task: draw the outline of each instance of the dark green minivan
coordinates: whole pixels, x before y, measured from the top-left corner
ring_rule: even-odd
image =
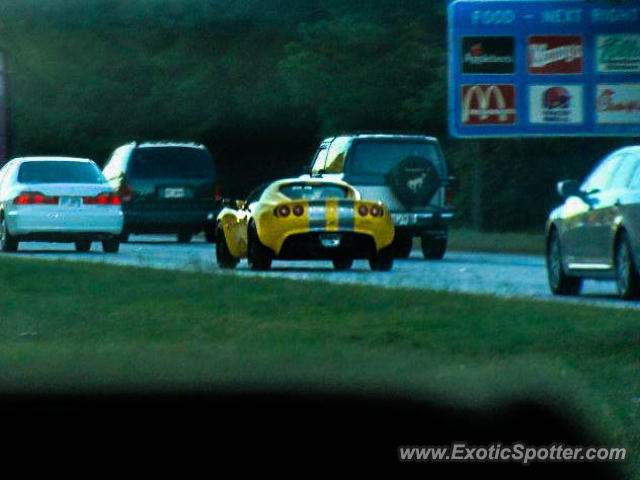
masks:
[[[211,154],[205,146],[193,143],[155,142],[133,143],[119,146],[111,155],[104,166],[103,174],[120,195],[124,214],[124,226],[121,241],[127,241],[129,234],[158,233],[176,233],[179,242],[188,243],[193,235],[205,229],[208,218],[215,218],[220,208],[220,201],[215,164]]]

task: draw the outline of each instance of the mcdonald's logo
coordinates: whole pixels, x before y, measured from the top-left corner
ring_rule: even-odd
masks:
[[[461,106],[462,114],[462,123],[466,125],[507,125],[514,124],[516,120],[515,89],[515,85],[462,85],[462,102]]]

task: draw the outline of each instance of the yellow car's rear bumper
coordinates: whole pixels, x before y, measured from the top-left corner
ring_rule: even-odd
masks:
[[[394,237],[394,228],[393,221],[387,209],[380,202],[358,201],[331,199],[321,203],[317,202],[293,201],[288,204],[291,213],[285,217],[279,216],[272,209],[264,209],[257,213],[255,219],[259,238],[262,243],[274,251],[275,255],[279,255],[285,241],[289,236],[311,232],[351,232],[371,237],[377,251],[390,245]],[[373,217],[370,212],[373,205],[382,211],[382,215]],[[303,212],[300,216],[293,215],[293,208],[297,205],[302,206]],[[366,208],[367,214],[362,215],[359,211],[362,207]]]

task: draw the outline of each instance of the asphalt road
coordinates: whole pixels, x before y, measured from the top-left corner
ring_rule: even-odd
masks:
[[[278,277],[300,280],[319,280],[337,283],[481,293],[509,297],[526,297],[552,301],[562,301],[603,305],[611,307],[640,309],[640,302],[624,302],[617,299],[614,282],[605,281],[586,281],[581,297],[571,298],[558,298],[549,294],[543,256],[456,252],[448,252],[442,261],[423,261],[420,251],[414,251],[408,260],[396,260],[392,272],[371,272],[367,261],[357,260],[351,270],[338,272],[333,270],[331,262],[323,261],[286,262],[274,261],[272,270],[267,272],[253,272],[249,271],[245,261],[241,261],[232,274],[247,276]],[[178,244],[172,236],[137,236],[133,235],[128,243],[121,245],[119,254],[104,254],[98,241],[93,243],[91,251],[87,253],[75,253],[73,244],[21,243],[19,253],[10,255],[22,258],[94,262],[175,270],[210,272],[221,272],[215,263],[215,246],[205,242],[202,236],[195,237],[190,244]]]

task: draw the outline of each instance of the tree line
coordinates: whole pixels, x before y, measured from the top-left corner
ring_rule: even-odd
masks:
[[[103,164],[109,152],[124,141],[154,139],[192,140],[206,144],[215,155],[227,195],[241,197],[259,182],[286,175],[297,175],[322,137],[349,131],[406,131],[430,134],[440,138],[452,173],[460,180],[456,202],[458,225],[471,225],[473,213],[474,158],[479,158],[482,227],[491,230],[541,230],[548,210],[558,201],[554,182],[564,178],[581,178],[607,151],[639,139],[612,138],[456,140],[447,133],[447,48],[446,3],[441,0],[354,1],[318,0],[137,0],[20,0],[0,2],[0,46],[7,57],[10,107],[11,155],[60,154],[87,156]]]

